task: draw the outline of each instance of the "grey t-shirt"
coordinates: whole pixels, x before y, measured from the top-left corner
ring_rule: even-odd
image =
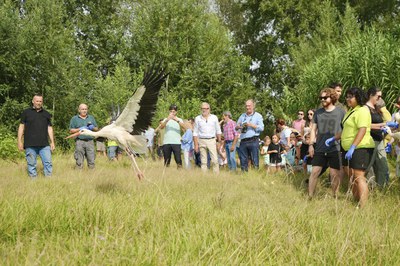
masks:
[[[325,141],[338,133],[342,131],[341,123],[345,115],[345,111],[341,108],[337,107],[331,111],[327,111],[323,108],[318,109],[315,113],[313,118],[313,122],[317,124],[317,138],[315,146],[315,152],[331,152],[340,150],[340,146],[338,141],[337,141],[329,147],[325,146]]]

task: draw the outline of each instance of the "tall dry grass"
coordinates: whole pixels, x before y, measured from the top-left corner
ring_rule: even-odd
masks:
[[[394,265],[400,261],[399,188],[395,180],[389,189],[382,191],[374,190],[365,209],[357,209],[355,203],[343,191],[337,200],[333,199],[328,188],[320,185],[316,198],[311,201],[307,200],[303,175],[266,175],[264,171],[251,171],[245,174],[232,174],[223,170],[218,177],[211,173],[203,174],[197,169],[191,171],[177,170],[173,166],[165,170],[160,162],[138,160],[147,177],[141,183],[136,178],[127,159],[111,164],[104,158],[97,158],[96,170],[73,170],[74,161],[71,155],[55,155],[54,160],[54,176],[50,178],[40,177],[33,182],[26,176],[24,160],[17,164],[1,161],[0,194],[0,264],[7,265],[36,264],[89,265],[132,265],[136,264],[159,265],[217,264],[221,265],[254,264],[258,265],[307,264],[361,264]]]

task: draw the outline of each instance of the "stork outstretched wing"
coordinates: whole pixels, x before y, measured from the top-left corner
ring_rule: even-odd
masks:
[[[159,93],[162,85],[165,81],[169,73],[165,73],[160,64],[156,67],[154,63],[151,68],[145,72],[141,86],[136,90],[134,94],[129,100],[121,114],[115,122],[115,125],[122,127],[132,134],[138,135],[147,129],[150,124],[155,112]]]

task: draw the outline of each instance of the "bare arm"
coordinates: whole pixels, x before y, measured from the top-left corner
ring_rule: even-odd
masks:
[[[48,134],[50,141],[50,145],[51,151],[54,151],[55,147],[54,137],[53,128],[52,126],[48,126]]]
[[[22,151],[24,150],[23,143],[24,128],[24,124],[20,124],[18,129],[18,133],[17,142],[18,148],[21,152]]]
[[[314,148],[313,144],[317,141],[316,140],[317,124],[316,123],[312,123],[311,126],[310,139],[309,152],[309,156],[312,157],[314,156]]]
[[[194,143],[194,149],[197,154],[199,151],[198,141],[198,137],[196,136],[193,137]]]
[[[363,138],[366,133],[367,129],[366,127],[360,127],[358,131],[356,136],[352,144],[352,145],[356,146],[361,142]]]

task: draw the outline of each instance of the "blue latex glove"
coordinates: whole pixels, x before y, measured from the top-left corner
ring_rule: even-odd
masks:
[[[388,134],[388,128],[389,127],[385,126],[381,128],[381,130],[384,134]]]
[[[92,130],[96,127],[95,126],[91,124],[90,123],[87,127],[87,129]]]
[[[85,126],[83,126],[79,128],[80,131],[84,129],[89,129]]]
[[[325,145],[328,147],[330,147],[335,141],[335,137],[332,137],[330,138],[325,141]]]
[[[305,164],[307,162],[308,156],[306,156],[308,155],[304,156],[303,161]]]
[[[389,143],[388,143],[385,148],[386,153],[391,153],[392,149],[392,145]]]
[[[352,157],[356,147],[355,145],[351,145],[350,149],[346,152],[345,157],[346,160],[351,160]]]
[[[386,123],[387,126],[397,129],[399,126],[400,125],[396,122],[394,121],[390,121]]]

